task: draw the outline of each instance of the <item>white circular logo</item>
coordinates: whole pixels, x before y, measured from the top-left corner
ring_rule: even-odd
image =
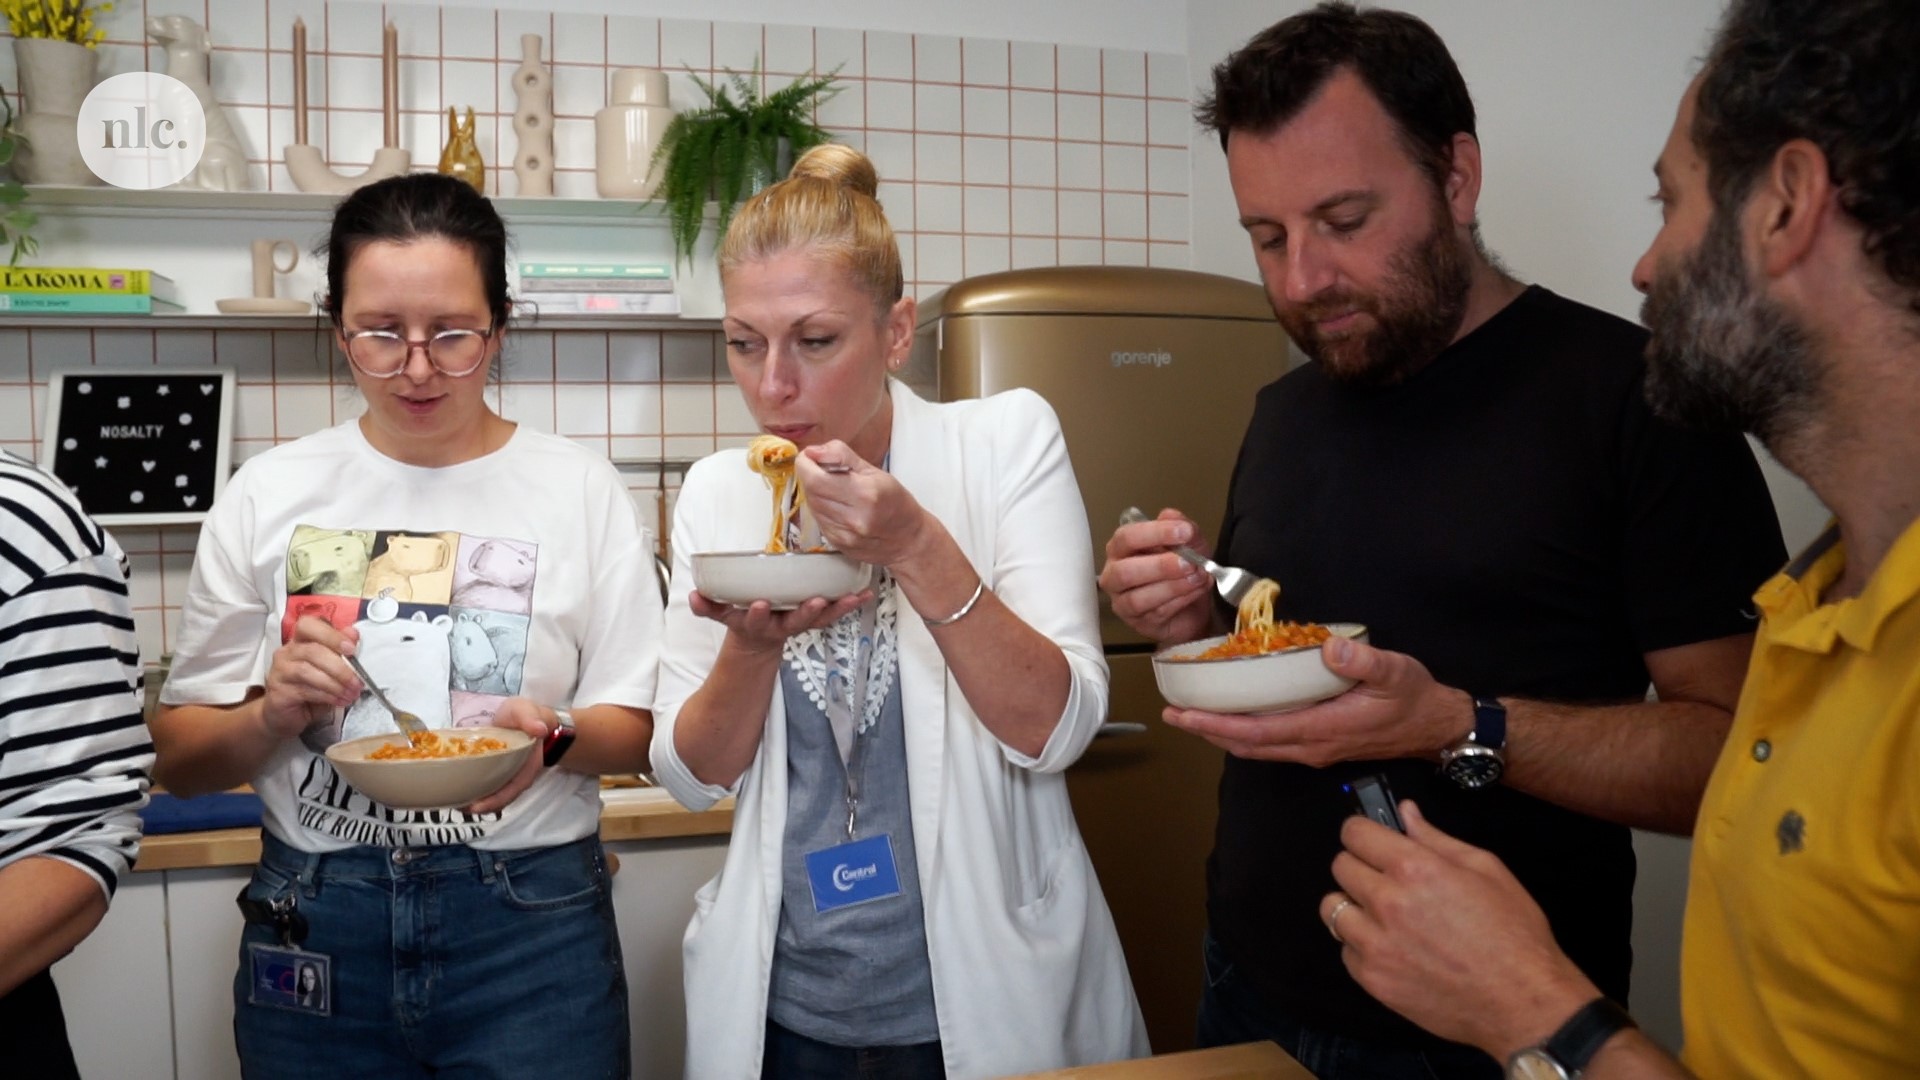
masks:
[[[98,84],[86,97],[79,110],[76,129],[81,155],[90,169],[106,183],[117,187],[147,190],[179,184],[198,166],[206,145],[206,116],[193,90],[176,78],[153,72],[130,72],[111,77]]]

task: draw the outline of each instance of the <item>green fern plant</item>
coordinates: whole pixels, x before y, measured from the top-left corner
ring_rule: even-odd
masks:
[[[37,213],[24,205],[28,191],[9,171],[4,179],[0,179],[0,242],[10,246],[8,265],[17,265],[22,257],[30,257],[37,252],[37,241],[32,234],[32,229],[37,222]],[[0,86],[0,151],[0,169],[9,167],[25,137],[13,128],[14,116],[10,98]]]
[[[649,175],[661,175],[653,202],[669,220],[677,261],[691,262],[708,201],[718,205],[717,238],[724,235],[737,205],[764,187],[782,178],[794,159],[812,147],[829,141],[830,134],[812,121],[813,108],[838,93],[837,68],[825,75],[808,75],[771,94],[761,95],[758,63],[748,76],[728,70],[726,80],[710,83],[694,74],[693,80],[707,98],[707,105],[677,115],[669,124],[649,164]]]

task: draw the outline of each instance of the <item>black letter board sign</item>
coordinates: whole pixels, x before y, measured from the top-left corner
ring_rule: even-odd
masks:
[[[230,370],[214,368],[171,368],[136,371],[90,368],[52,373],[49,377],[47,435],[43,442],[42,463],[74,491],[84,508],[103,524],[167,524],[200,522],[228,477],[234,376]]]

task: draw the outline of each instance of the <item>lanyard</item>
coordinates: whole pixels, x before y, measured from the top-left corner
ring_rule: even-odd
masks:
[[[847,809],[846,834],[849,841],[855,838],[864,777],[864,768],[868,743],[865,720],[868,693],[873,682],[871,668],[878,642],[879,608],[892,585],[883,568],[877,583],[875,600],[857,611],[858,625],[853,654],[839,674],[844,683],[836,694],[834,671],[841,658],[829,654],[825,659],[828,672],[823,708],[838,749],[840,729],[848,731],[849,745],[844,752],[845,794]],[[800,523],[798,514],[789,525],[790,536],[798,537]],[[879,465],[884,470],[890,469],[890,451]]]
[[[845,767],[847,815],[846,834],[849,841],[855,838],[861,785],[863,778],[867,740],[863,734],[856,732],[853,741],[853,748]]]
[[[870,742],[864,721],[867,697],[871,683],[869,670],[875,648],[878,601],[873,602],[858,611],[859,625],[858,645],[848,678],[843,700],[847,715],[842,722],[851,726],[850,745],[845,761],[845,793],[847,805],[847,839],[852,840],[856,834],[857,813],[864,776],[866,752]],[[834,695],[829,695],[827,712],[830,728],[834,722]]]

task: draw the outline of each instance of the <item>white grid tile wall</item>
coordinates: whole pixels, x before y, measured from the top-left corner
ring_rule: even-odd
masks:
[[[726,377],[719,336],[705,331],[567,331],[519,331],[510,334],[500,378],[487,393],[503,416],[542,431],[564,435],[617,462],[649,527],[662,533],[681,479],[678,463],[747,442],[756,429]],[[46,412],[46,385],[51,371],[82,366],[145,367],[212,362],[236,370],[232,456],[237,463],[273,446],[358,416],[364,407],[329,338],[316,332],[232,330],[209,331],[77,329],[0,330],[0,448],[37,460]],[[151,660],[170,649],[198,532],[194,527],[121,526],[111,530],[131,557],[136,624],[144,656]]]
[[[593,113],[604,104],[612,69],[631,66],[667,69],[676,108],[699,104],[693,74],[709,80],[760,66],[773,86],[810,71],[837,71],[844,89],[818,109],[818,123],[872,157],[883,180],[880,196],[899,236],[909,288],[922,298],[963,277],[1015,267],[1101,263],[1184,267],[1189,264],[1188,73],[1184,55],[933,35],[542,11],[306,0],[122,0],[107,18],[98,75],[165,67],[164,51],[143,39],[146,17],[182,13],[208,26],[214,86],[247,144],[256,188],[292,191],[279,149],[293,140],[291,25],[298,16],[308,25],[310,134],[338,169],[363,168],[380,139],[378,59],[382,21],[398,27],[402,138],[421,168],[438,161],[447,107],[473,108],[491,194],[513,195],[511,74],[520,62],[520,34],[537,33],[554,74],[556,195],[593,197]],[[676,491],[678,472],[625,463],[691,458],[743,441],[753,430],[710,332],[567,331],[518,332],[493,399],[506,417],[575,439],[621,463],[651,522]],[[312,332],[73,329],[0,330],[0,446],[37,458],[49,371],[68,367],[218,363],[236,369],[235,459],[357,415],[362,406],[326,339]],[[170,648],[196,533],[193,528],[115,528],[134,561],[136,615],[144,654],[150,659]],[[0,86],[16,93],[13,50],[0,47]],[[57,248],[38,261],[60,264]]]

